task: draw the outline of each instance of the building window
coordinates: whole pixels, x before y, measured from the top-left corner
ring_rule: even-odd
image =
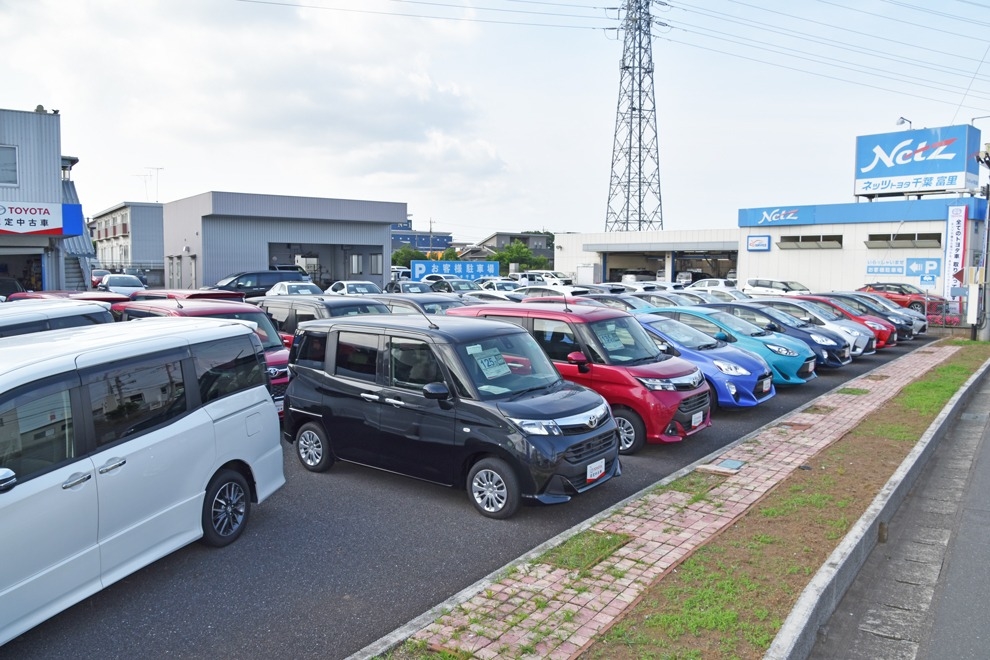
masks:
[[[873,249],[933,248],[940,249],[942,245],[940,233],[900,233],[896,234],[869,234],[868,240],[864,242],[867,247]]]
[[[383,255],[379,253],[370,255],[370,259],[371,263],[370,268],[370,273],[374,275],[378,275],[382,274],[383,270]]]
[[[353,274],[359,274],[363,273],[363,254],[351,254],[350,257],[350,272]]]
[[[17,148],[13,146],[0,146],[0,185],[5,185],[14,186],[18,185],[17,166]]]
[[[779,249],[841,249],[843,244],[843,237],[840,235],[792,235],[790,236],[781,236],[779,242],[776,243]]]

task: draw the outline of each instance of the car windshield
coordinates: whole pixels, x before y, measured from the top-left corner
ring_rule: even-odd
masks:
[[[324,292],[316,284],[289,284],[284,286],[289,294],[321,294]]]
[[[904,292],[912,293],[924,296],[924,295],[928,295],[925,291],[913,285],[909,284],[902,284],[897,285],[901,287]]]
[[[501,335],[455,345],[456,351],[474,387],[482,400],[507,399],[526,392],[544,388],[561,382],[561,377],[541,347],[527,332],[521,332]]]
[[[759,310],[764,314],[770,317],[774,320],[785,325],[792,327],[804,327],[808,325],[808,323],[784,311],[771,307],[760,307]]]
[[[111,275],[107,280],[107,284],[110,286],[135,287],[142,287],[144,286],[140,279],[132,275]]]
[[[334,317],[367,314],[388,314],[390,312],[387,306],[381,303],[375,302],[368,302],[366,303],[358,303],[342,306],[329,306],[330,315]]]
[[[713,348],[718,346],[719,342],[703,332],[674,319],[661,318],[647,322],[646,324],[655,329],[670,341],[690,349]]]
[[[450,281],[449,284],[454,291],[468,291],[479,290],[482,288],[473,281],[463,280],[457,281]]]
[[[371,282],[361,282],[357,283],[350,283],[346,285],[346,291],[350,294],[375,294],[382,293],[381,289],[378,286]]]
[[[862,313],[846,303],[846,301],[834,298],[830,298],[829,302],[833,305],[853,316],[858,316]]]
[[[426,284],[419,282],[405,282],[400,285],[401,291],[405,293],[427,293],[432,292],[432,289]]]
[[[809,289],[804,285],[798,282],[794,281],[782,281],[785,290],[790,291],[808,291]]]
[[[511,291],[519,287],[518,283],[511,281],[505,282],[494,282],[493,285],[496,290],[501,291]]]
[[[457,301],[442,301],[440,302],[432,302],[422,303],[423,310],[428,314],[445,314],[447,309],[465,306],[464,303]]]
[[[883,296],[875,296],[870,294],[866,294],[865,297],[880,306],[885,308],[890,311],[903,311],[907,308],[903,308]]]
[[[255,332],[259,337],[264,348],[267,350],[275,348],[284,348],[282,341],[270,318],[263,312],[259,310],[255,312],[238,312],[210,314],[209,318],[216,318],[248,321],[256,324]]]
[[[834,321],[844,319],[845,317],[833,308],[826,304],[815,301],[807,301],[798,307],[809,308],[815,313],[827,321]]]
[[[722,326],[740,334],[748,336],[763,336],[767,334],[765,330],[751,323],[726,312],[716,312],[706,316],[712,321]]]
[[[595,322],[588,324],[591,335],[608,364],[633,364],[657,361],[665,357],[640,324],[634,317],[624,316]]]

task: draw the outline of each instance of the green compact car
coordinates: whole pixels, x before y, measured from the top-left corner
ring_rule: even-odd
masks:
[[[755,353],[766,360],[773,373],[772,383],[776,386],[802,384],[815,377],[815,355],[805,343],[784,335],[766,330],[719,309],[700,306],[681,307],[673,306],[660,309],[656,314],[670,317],[695,328],[717,339],[728,342],[734,346]]]

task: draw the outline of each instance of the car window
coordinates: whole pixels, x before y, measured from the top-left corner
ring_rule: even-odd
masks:
[[[316,369],[323,370],[325,364],[326,336],[320,333],[304,332],[301,337],[297,338],[293,343],[293,350],[296,352],[295,359],[296,364]]]
[[[702,317],[689,314],[680,314],[677,319],[682,323],[713,337],[720,332],[725,332],[718,325]]]
[[[558,361],[566,361],[569,353],[579,350],[574,330],[566,322],[552,319],[537,319],[533,321],[534,326],[533,335],[537,341],[551,359]]]
[[[352,332],[340,332],[338,336],[335,357],[335,375],[372,382],[376,381],[376,368],[378,356],[378,335]]]
[[[265,377],[252,344],[247,337],[201,344],[194,347],[193,359],[202,402],[206,403],[265,383]]]
[[[52,384],[27,391],[15,390],[15,395],[0,402],[0,467],[9,469],[15,472],[19,481],[23,481],[67,460],[74,457],[74,427],[69,393],[67,384]]]
[[[153,363],[123,366],[101,372],[101,379],[88,385],[89,394],[97,445],[102,446],[108,445],[155,428],[184,413],[187,409],[181,364],[178,360],[172,361],[157,360]]]
[[[561,377],[542,349],[528,333],[520,332],[509,335],[502,335],[456,345],[456,351],[481,398],[486,400],[509,397],[524,390],[543,387],[559,382]]]
[[[642,326],[635,318],[627,316],[599,321],[588,324],[589,328],[599,347],[603,352],[607,361],[612,364],[633,364],[657,361],[661,354],[656,345],[648,336]]]
[[[443,380],[443,374],[439,364],[429,345],[424,341],[392,337],[390,341],[389,357],[390,361],[390,385],[396,387],[418,391],[426,384]]]

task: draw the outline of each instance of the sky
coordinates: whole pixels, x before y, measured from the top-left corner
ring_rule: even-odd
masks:
[[[79,158],[72,175],[87,218],[122,202],[168,202],[212,191],[402,202],[416,230],[450,232],[454,241],[474,243],[498,231],[604,232],[618,111],[626,0],[612,2],[509,0],[0,0],[0,37],[7,53],[0,63],[0,108],[60,110],[62,154]],[[663,230],[735,228],[741,208],[852,202],[856,136],[968,123],[990,132],[990,38],[990,3],[973,0],[671,0],[651,3],[653,73]]]

